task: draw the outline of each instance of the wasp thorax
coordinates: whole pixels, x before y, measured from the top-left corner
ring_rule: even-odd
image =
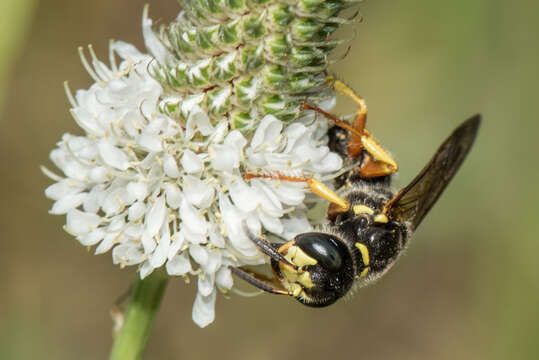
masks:
[[[388,223],[373,222],[364,228],[360,228],[358,232],[362,243],[366,245],[369,251],[370,263],[369,274],[374,275],[388,269],[391,264],[395,261],[405,246],[406,231],[404,227],[393,221],[386,222]]]
[[[330,305],[345,294],[351,286],[353,281],[352,262],[350,252],[344,243],[334,235],[316,232],[299,234],[294,240],[282,246],[279,251],[292,264],[298,266],[297,270],[286,264],[274,262],[274,268],[279,275],[283,284],[288,291],[301,302],[307,305],[319,307]]]

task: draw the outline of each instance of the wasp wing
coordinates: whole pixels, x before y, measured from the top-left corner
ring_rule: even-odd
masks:
[[[471,148],[479,128],[481,116],[478,114],[463,122],[446,140],[439,148],[431,160],[408,186],[399,191],[395,197],[386,204],[384,212],[394,219],[409,223],[413,231],[417,228],[425,216],[437,200],[453,177],[464,160]]]

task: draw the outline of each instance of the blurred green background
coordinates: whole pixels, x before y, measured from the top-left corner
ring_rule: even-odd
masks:
[[[456,178],[418,231],[406,255],[382,281],[327,309],[310,309],[284,297],[218,298],[215,324],[200,330],[191,320],[191,308],[196,288],[180,279],[171,281],[146,354],[146,359],[328,359],[539,359],[539,211],[539,118],[539,3],[534,1],[468,0],[441,1],[421,0],[368,0],[360,7],[365,20],[358,27],[350,54],[332,70],[361,93],[369,104],[369,129],[395,154],[401,168],[396,185],[405,185],[422,167],[442,140],[464,119],[479,111],[485,119],[475,147]],[[69,113],[61,82],[68,79],[72,89],[90,86],[90,79],[78,61],[77,46],[92,43],[102,59],[107,57],[108,38],[126,40],[142,47],[140,24],[143,2],[126,0],[81,2],[58,0],[16,2],[24,7],[7,9],[16,1],[2,0],[0,24],[0,78],[2,82],[0,152],[2,163],[0,221],[0,359],[106,359],[111,345],[110,304],[127,289],[135,269],[121,270],[111,264],[110,254],[94,257],[61,229],[66,218],[46,214],[51,205],[42,192],[50,182],[38,169],[41,164],[51,166],[47,155],[65,131],[80,133]],[[176,1],[152,1],[150,14],[167,24],[178,12]]]

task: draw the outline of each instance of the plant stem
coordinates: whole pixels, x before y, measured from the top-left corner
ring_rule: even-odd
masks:
[[[133,286],[128,306],[125,315],[124,323],[121,329],[115,338],[110,357],[110,360],[136,360],[141,359],[145,346],[150,334],[153,325],[153,321],[157,313],[169,278],[161,271],[156,270],[150,275],[142,280],[138,276]]]

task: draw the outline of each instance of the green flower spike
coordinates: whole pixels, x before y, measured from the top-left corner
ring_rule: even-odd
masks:
[[[330,39],[330,35],[342,25],[354,21],[338,16],[341,11],[357,4],[358,0],[345,1],[305,0],[294,1],[288,0],[179,0],[183,10],[174,22],[161,28],[158,36],[162,46],[148,46],[158,61],[154,66],[154,75],[165,89],[161,104],[162,111],[180,122],[186,122],[195,103],[211,116],[212,123],[217,123],[223,116],[227,117],[232,128],[248,132],[255,128],[265,115],[272,114],[282,121],[287,122],[297,117],[299,105],[307,97],[313,101],[327,99],[334,93],[325,86],[325,73],[331,62],[330,55],[333,49],[347,40]],[[145,23],[151,25],[151,21]]]
[[[80,48],[82,64],[95,82],[87,89],[79,89],[73,95],[66,85],[72,116],[83,131],[82,135],[65,134],[49,156],[60,173],[45,169],[44,173],[56,182],[44,192],[54,203],[49,213],[66,216],[65,230],[85,247],[95,247],[95,255],[110,253],[114,263],[122,267],[138,266],[138,275],[123,320],[114,344],[110,360],[140,359],[169,277],[195,278],[198,289],[193,305],[192,319],[203,328],[214,322],[217,293],[235,290],[231,268],[268,262],[247,235],[245,225],[256,235],[264,234],[288,239],[313,229],[308,213],[320,202],[303,183],[262,178],[246,179],[245,173],[278,173],[325,179],[334,178],[342,168],[342,158],[327,147],[327,122],[310,111],[300,112],[300,106],[306,98],[328,111],[334,103],[335,93],[326,83],[327,69],[331,62],[331,51],[346,41],[330,37],[341,25],[354,21],[343,17],[341,11],[357,4],[360,0],[182,0],[182,11],[173,22],[155,32],[146,6],[143,17],[143,36],[149,54],[138,51],[133,45],[121,41],[110,43],[109,66],[101,61],[89,46],[89,59]]]

